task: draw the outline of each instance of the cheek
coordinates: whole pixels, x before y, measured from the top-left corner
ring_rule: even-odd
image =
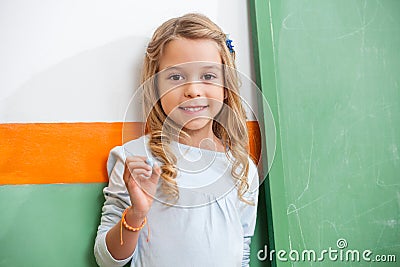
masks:
[[[160,99],[161,105],[165,113],[168,115],[177,107],[177,96],[171,90],[171,92],[164,94]]]
[[[169,111],[168,101],[169,100],[164,97],[161,97],[160,102],[161,102],[161,106],[165,114],[168,115],[171,111],[170,109]]]
[[[211,111],[210,109],[211,114],[209,114],[213,117],[215,117],[220,111],[223,107],[224,103],[224,88],[220,87],[215,87],[211,94],[208,95],[209,100],[210,98],[211,106]]]
[[[217,86],[213,86],[215,87],[211,89],[213,90],[210,90],[209,98],[213,99],[219,102],[223,102],[225,93],[225,89],[223,87]]]

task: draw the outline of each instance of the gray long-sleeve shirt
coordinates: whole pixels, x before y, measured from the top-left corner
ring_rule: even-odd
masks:
[[[94,251],[97,262],[100,266],[123,266],[131,260],[131,266],[157,267],[220,266],[232,267],[237,266],[249,266],[250,242],[253,235],[256,221],[258,189],[258,178],[256,166],[250,159],[249,178],[250,190],[245,194],[245,198],[253,201],[256,205],[249,205],[238,199],[237,191],[231,173],[231,164],[224,153],[187,146],[173,141],[170,145],[177,156],[178,175],[176,179],[179,187],[179,200],[173,206],[164,204],[166,201],[162,194],[161,188],[158,188],[153,204],[148,214],[148,224],[140,233],[138,243],[133,255],[123,260],[115,260],[108,251],[105,240],[106,233],[120,220],[123,210],[131,205],[129,195],[123,180],[124,164],[126,155],[133,155],[152,156],[148,147],[148,136],[143,136],[138,139],[129,142],[124,145],[111,150],[107,164],[109,179],[109,184],[104,190],[105,201],[95,243]],[[146,227],[150,227],[151,231],[149,242],[146,241],[148,233]]]

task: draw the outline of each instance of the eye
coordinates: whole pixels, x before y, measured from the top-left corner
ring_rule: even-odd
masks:
[[[211,80],[217,78],[215,74],[209,73],[205,74],[204,74],[202,78],[205,80]]]
[[[171,80],[176,81],[183,80],[184,78],[182,75],[178,74],[173,74],[169,76],[168,79]]]

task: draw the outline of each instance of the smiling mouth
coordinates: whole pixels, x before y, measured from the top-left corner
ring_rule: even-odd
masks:
[[[178,107],[181,109],[188,112],[197,112],[205,109],[210,106],[208,106],[207,104],[207,106],[203,106],[187,107]]]

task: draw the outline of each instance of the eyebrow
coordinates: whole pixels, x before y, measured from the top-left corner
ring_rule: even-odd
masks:
[[[173,70],[182,70],[183,68],[176,66],[169,66],[160,71],[163,72]]]
[[[185,69],[184,67],[176,66],[167,66],[166,68],[162,70],[162,72],[166,71],[175,70],[181,71]],[[208,69],[222,70],[222,68],[218,65],[219,66],[215,65],[204,65],[206,66],[201,66],[201,69],[205,69],[210,70]]]

